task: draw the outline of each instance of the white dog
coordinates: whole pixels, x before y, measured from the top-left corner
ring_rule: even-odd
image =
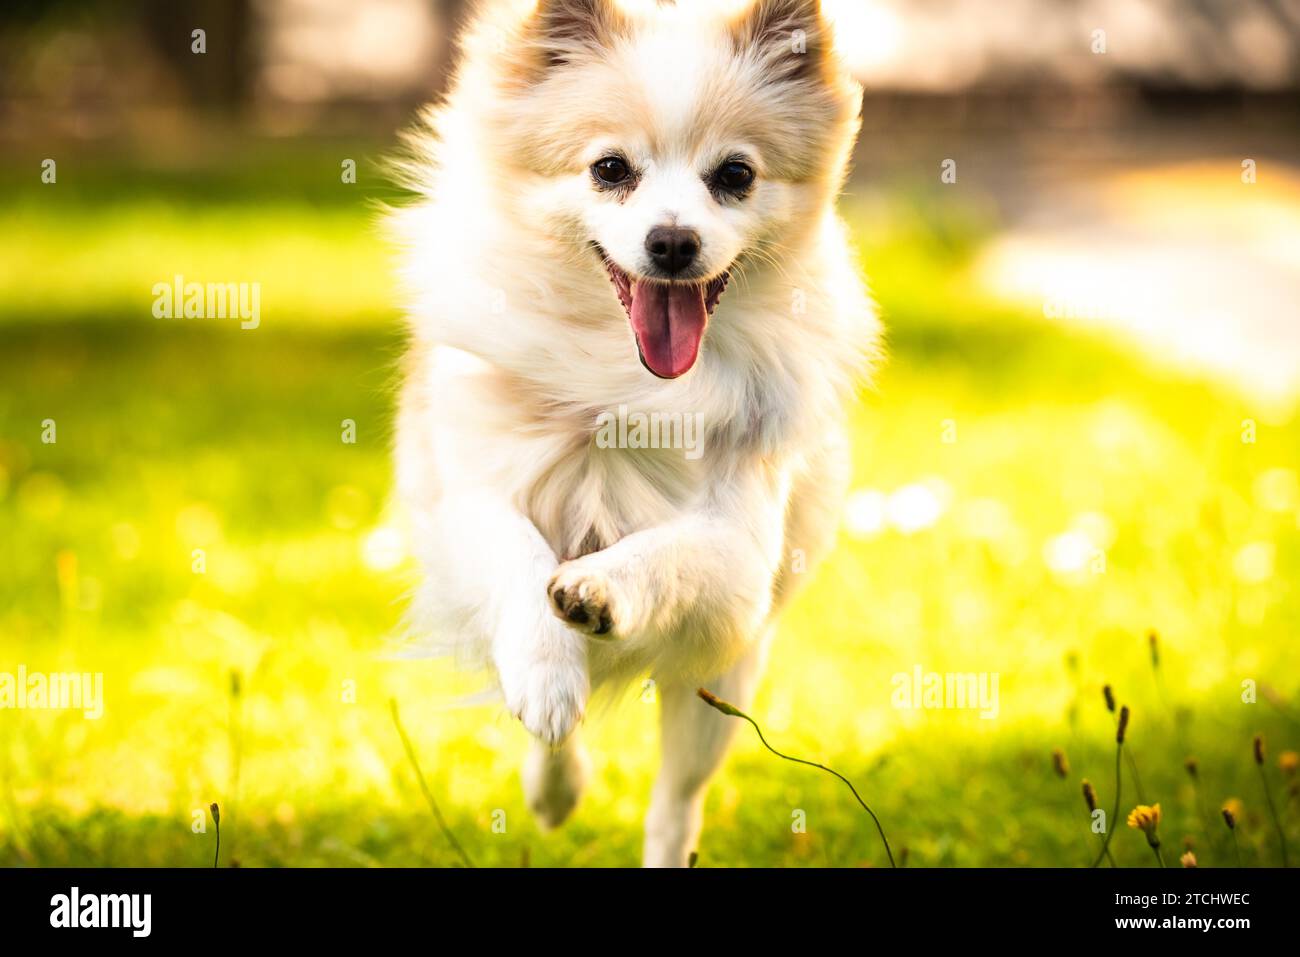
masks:
[[[704,789],[737,725],[695,698],[700,684],[743,708],[750,702],[778,610],[833,538],[848,468],[843,409],[876,352],[877,324],[834,205],[858,128],[861,92],[837,59],[819,0],[768,0],[662,3],[604,0],[489,0],[467,30],[450,93],[413,136],[405,169],[420,199],[391,216],[404,250],[412,335],[397,447],[400,490],[415,515],[417,548],[426,574],[413,608],[419,633],[494,672],[507,707],[537,739],[523,775],[529,803],[544,825],[560,824],[578,800],[587,768],[577,733],[593,691],[652,675],[661,704],[662,764],[646,822],[644,863],[683,866],[700,835]]]

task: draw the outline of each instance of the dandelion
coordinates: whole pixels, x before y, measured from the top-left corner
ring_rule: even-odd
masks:
[[[1052,755],[1053,768],[1058,777],[1065,779],[1069,777],[1069,766],[1068,761],[1063,751],[1059,748],[1053,750]]]
[[[1264,766],[1265,760],[1265,749],[1263,736],[1257,733],[1253,740],[1253,751],[1267,805],[1278,835],[1281,853],[1282,864],[1284,868],[1289,866],[1286,836],[1272,796]]]
[[[1151,806],[1139,805],[1132,810],[1127,819],[1127,823],[1130,828],[1139,829],[1145,833],[1149,841],[1156,836],[1161,817],[1160,803]]]
[[[1285,776],[1290,777],[1294,776],[1300,768],[1300,756],[1297,752],[1288,750],[1283,752],[1279,755],[1278,762],[1279,768]]]
[[[1195,853],[1189,850],[1180,856],[1180,862],[1183,868],[1190,869],[1197,868],[1198,864]]]
[[[1160,843],[1158,829],[1161,818],[1160,803],[1149,806],[1140,804],[1131,811],[1127,819],[1127,823],[1130,828],[1139,829],[1145,834],[1148,844],[1152,849],[1160,866],[1166,866],[1160,853]]]
[[[879,819],[862,798],[852,783],[837,771],[815,762],[789,756],[778,751],[768,743],[759,725],[749,716],[733,705],[721,699],[706,689],[698,688],[697,694],[704,702],[724,714],[742,719],[750,724],[756,731],[761,742],[767,750],[784,760],[817,768],[834,776],[844,783],[874,822],[892,868],[897,866]]]

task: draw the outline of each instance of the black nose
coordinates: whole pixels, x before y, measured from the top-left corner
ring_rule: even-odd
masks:
[[[678,274],[688,268],[694,261],[700,250],[700,236],[695,230],[685,228],[661,226],[651,229],[646,240],[646,249],[655,265],[664,272],[670,275]]]

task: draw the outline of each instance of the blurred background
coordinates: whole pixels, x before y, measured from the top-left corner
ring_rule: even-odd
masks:
[[[1133,707],[1132,748],[1144,800],[1163,803],[1166,849],[1191,847],[1206,867],[1236,863],[1218,805],[1240,801],[1243,864],[1279,864],[1278,827],[1300,847],[1300,650],[1300,417],[1300,0],[1008,0],[994,14],[975,0],[825,0],[845,56],[866,87],[863,132],[843,205],[888,330],[890,361],[854,411],[856,474],[838,548],[790,612],[753,714],[782,750],[831,764],[854,779],[912,865],[1087,865],[1098,850],[1079,788],[1087,776],[1107,809],[1114,794],[1111,718],[1101,700],[1105,682]],[[376,210],[403,198],[381,169],[401,127],[445,85],[463,0],[146,0],[136,3],[9,0],[0,22],[0,670],[102,671],[106,714],[0,710],[0,864],[207,864],[211,835],[193,831],[193,812],[222,803],[223,853],[242,865],[456,864],[424,806],[387,711],[395,697],[435,795],[478,864],[634,865],[655,753],[653,688],[637,689],[593,726],[596,781],[573,823],[543,835],[523,809],[517,775],[526,735],[495,706],[455,707],[479,682],[439,662],[384,659],[414,577],[402,520],[390,503],[389,433],[402,325]],[[711,794],[701,865],[882,865],[873,830],[834,782],[772,761],[745,732]],[[260,284],[261,323],[155,319],[153,286],[184,280]],[[894,707],[892,677],[915,669],[999,675],[1000,713]],[[1143,839],[1119,823],[1112,848],[1120,865],[1154,865]],[[1251,737],[1269,742],[1265,767],[1252,767]]]

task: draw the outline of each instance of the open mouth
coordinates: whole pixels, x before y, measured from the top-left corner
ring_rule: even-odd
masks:
[[[617,265],[598,247],[617,294],[629,318],[637,343],[640,359],[645,368],[659,378],[672,379],[683,375],[695,364],[708,319],[716,307],[727,285],[729,271],[709,281],[670,281],[655,279],[635,279]]]

